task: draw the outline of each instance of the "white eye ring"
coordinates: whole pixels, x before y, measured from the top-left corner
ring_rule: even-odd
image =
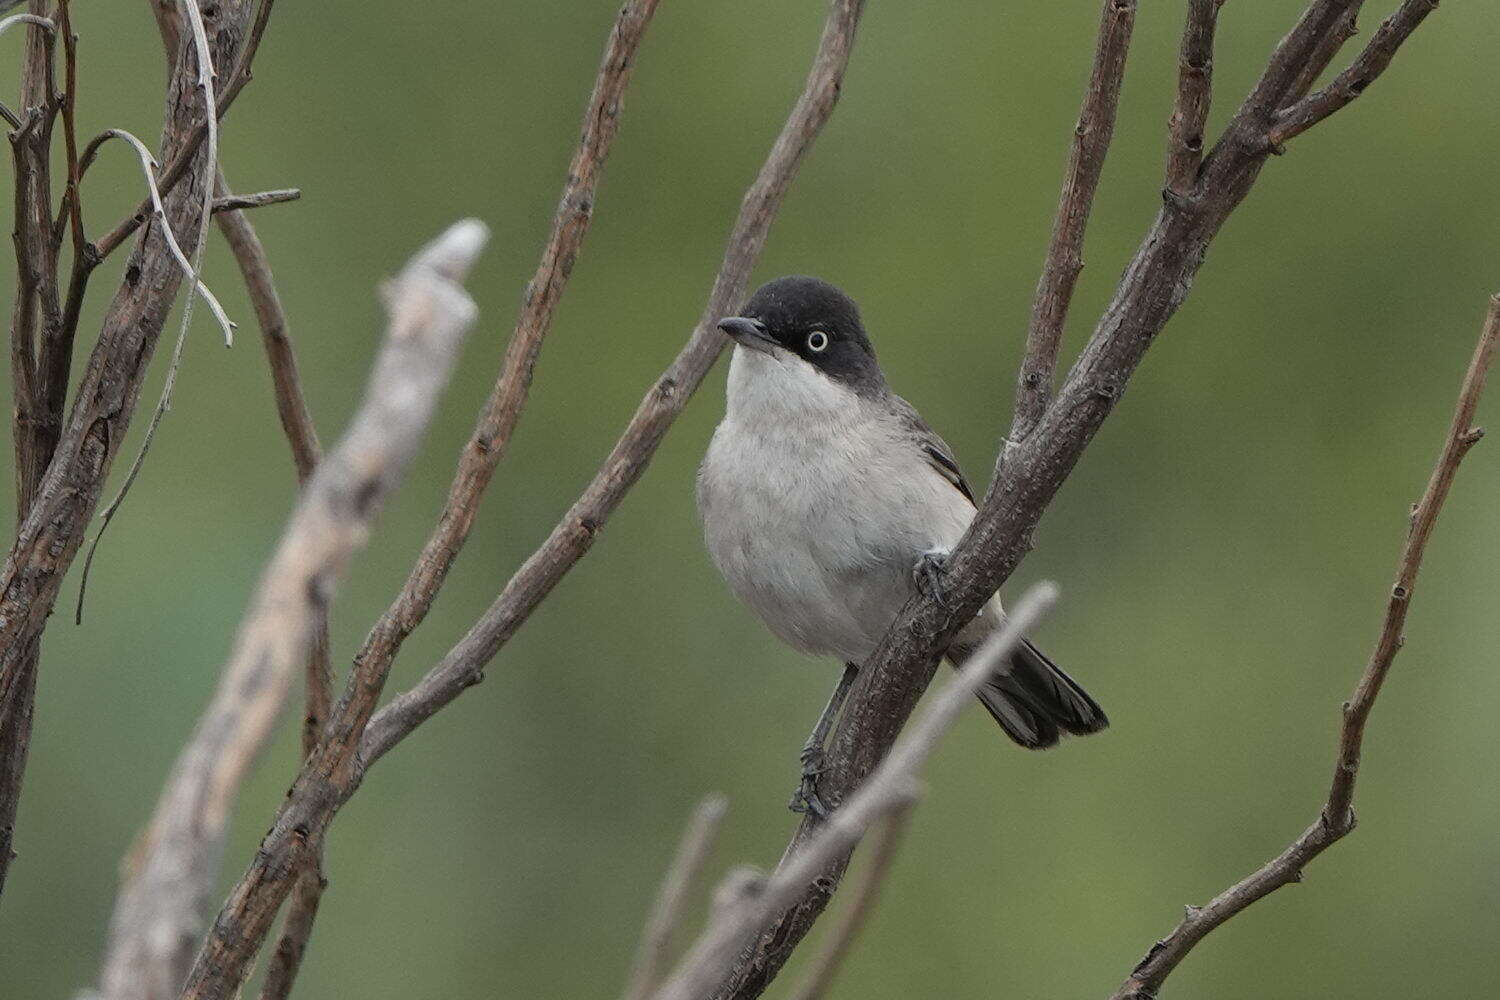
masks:
[[[829,343],[829,339],[826,333],[820,330],[815,330],[809,334],[806,341],[808,349],[816,353],[820,353],[826,349]]]

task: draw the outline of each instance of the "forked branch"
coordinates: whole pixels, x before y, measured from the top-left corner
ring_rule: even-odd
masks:
[[[1304,867],[1355,827],[1352,803],[1366,723],[1382,686],[1403,643],[1403,630],[1424,553],[1463,457],[1484,433],[1472,425],[1500,334],[1500,295],[1490,299],[1487,317],[1459,393],[1456,408],[1442,448],[1422,496],[1414,510],[1376,646],[1350,700],[1345,703],[1334,772],[1329,793],[1317,819],[1279,855],[1201,907],[1189,907],[1183,920],[1169,935],[1156,943],[1110,1000],[1152,1000],[1164,981],[1199,941],[1234,916],[1282,886],[1301,881]]]
[[[1079,358],[1031,433],[1003,447],[990,486],[967,535],[953,551],[942,586],[945,604],[920,596],[909,601],[860,671],[832,739],[819,789],[827,796],[847,798],[874,769],[893,743],[934,673],[939,656],[953,636],[1004,583],[1031,548],[1031,536],[1047,507],[1119,400],[1153,341],[1188,295],[1209,246],[1235,208],[1246,197],[1275,146],[1268,135],[1272,117],[1336,52],[1358,3],[1317,0],[1274,50],[1262,75],[1198,170],[1187,198],[1169,192]],[[748,947],[711,995],[717,1000],[746,1000],[764,991],[824,909],[845,871],[848,856],[834,857],[817,880]],[[794,860],[818,831],[818,819],[806,816],[782,857]]]
[[[1279,114],[1270,134],[1271,141],[1278,145],[1301,134],[1355,100],[1380,76],[1389,65],[1399,47],[1438,6],[1438,0],[1406,0],[1397,12],[1383,22],[1354,62],[1325,87],[1299,101]]]
[[[1005,626],[987,640],[943,690],[936,695],[927,711],[893,747],[890,754],[858,790],[841,805],[802,849],[786,858],[776,872],[740,895],[731,905],[720,907],[666,985],[655,996],[655,1000],[697,1000],[717,982],[724,969],[765,924],[811,888],[831,862],[850,853],[873,825],[911,807],[921,793],[920,773],[940,738],[946,733],[1002,661],[1056,602],[1056,586],[1043,582],[1024,595],[1010,611]]]

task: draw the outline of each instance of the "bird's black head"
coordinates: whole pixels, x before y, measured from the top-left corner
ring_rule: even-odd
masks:
[[[875,391],[885,384],[855,302],[835,286],[814,277],[791,276],[776,279],[757,289],[739,315],[722,319],[718,327],[744,347],[775,355],[777,347],[797,357],[825,375],[858,391]]]

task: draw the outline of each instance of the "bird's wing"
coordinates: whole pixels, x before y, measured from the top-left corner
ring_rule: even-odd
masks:
[[[974,495],[948,445],[923,419],[913,406],[899,396],[892,396],[897,412],[915,439],[929,465],[958,490],[973,505],[977,506]]]

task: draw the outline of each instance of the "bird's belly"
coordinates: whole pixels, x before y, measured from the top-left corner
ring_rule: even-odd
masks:
[[[866,658],[913,589],[911,571],[916,557],[955,530],[944,518],[930,518],[898,488],[904,477],[882,465],[877,456],[851,454],[848,438],[800,434],[783,436],[725,424],[717,431],[700,473],[699,501],[709,553],[732,589],[779,638],[801,651],[859,662]]]

